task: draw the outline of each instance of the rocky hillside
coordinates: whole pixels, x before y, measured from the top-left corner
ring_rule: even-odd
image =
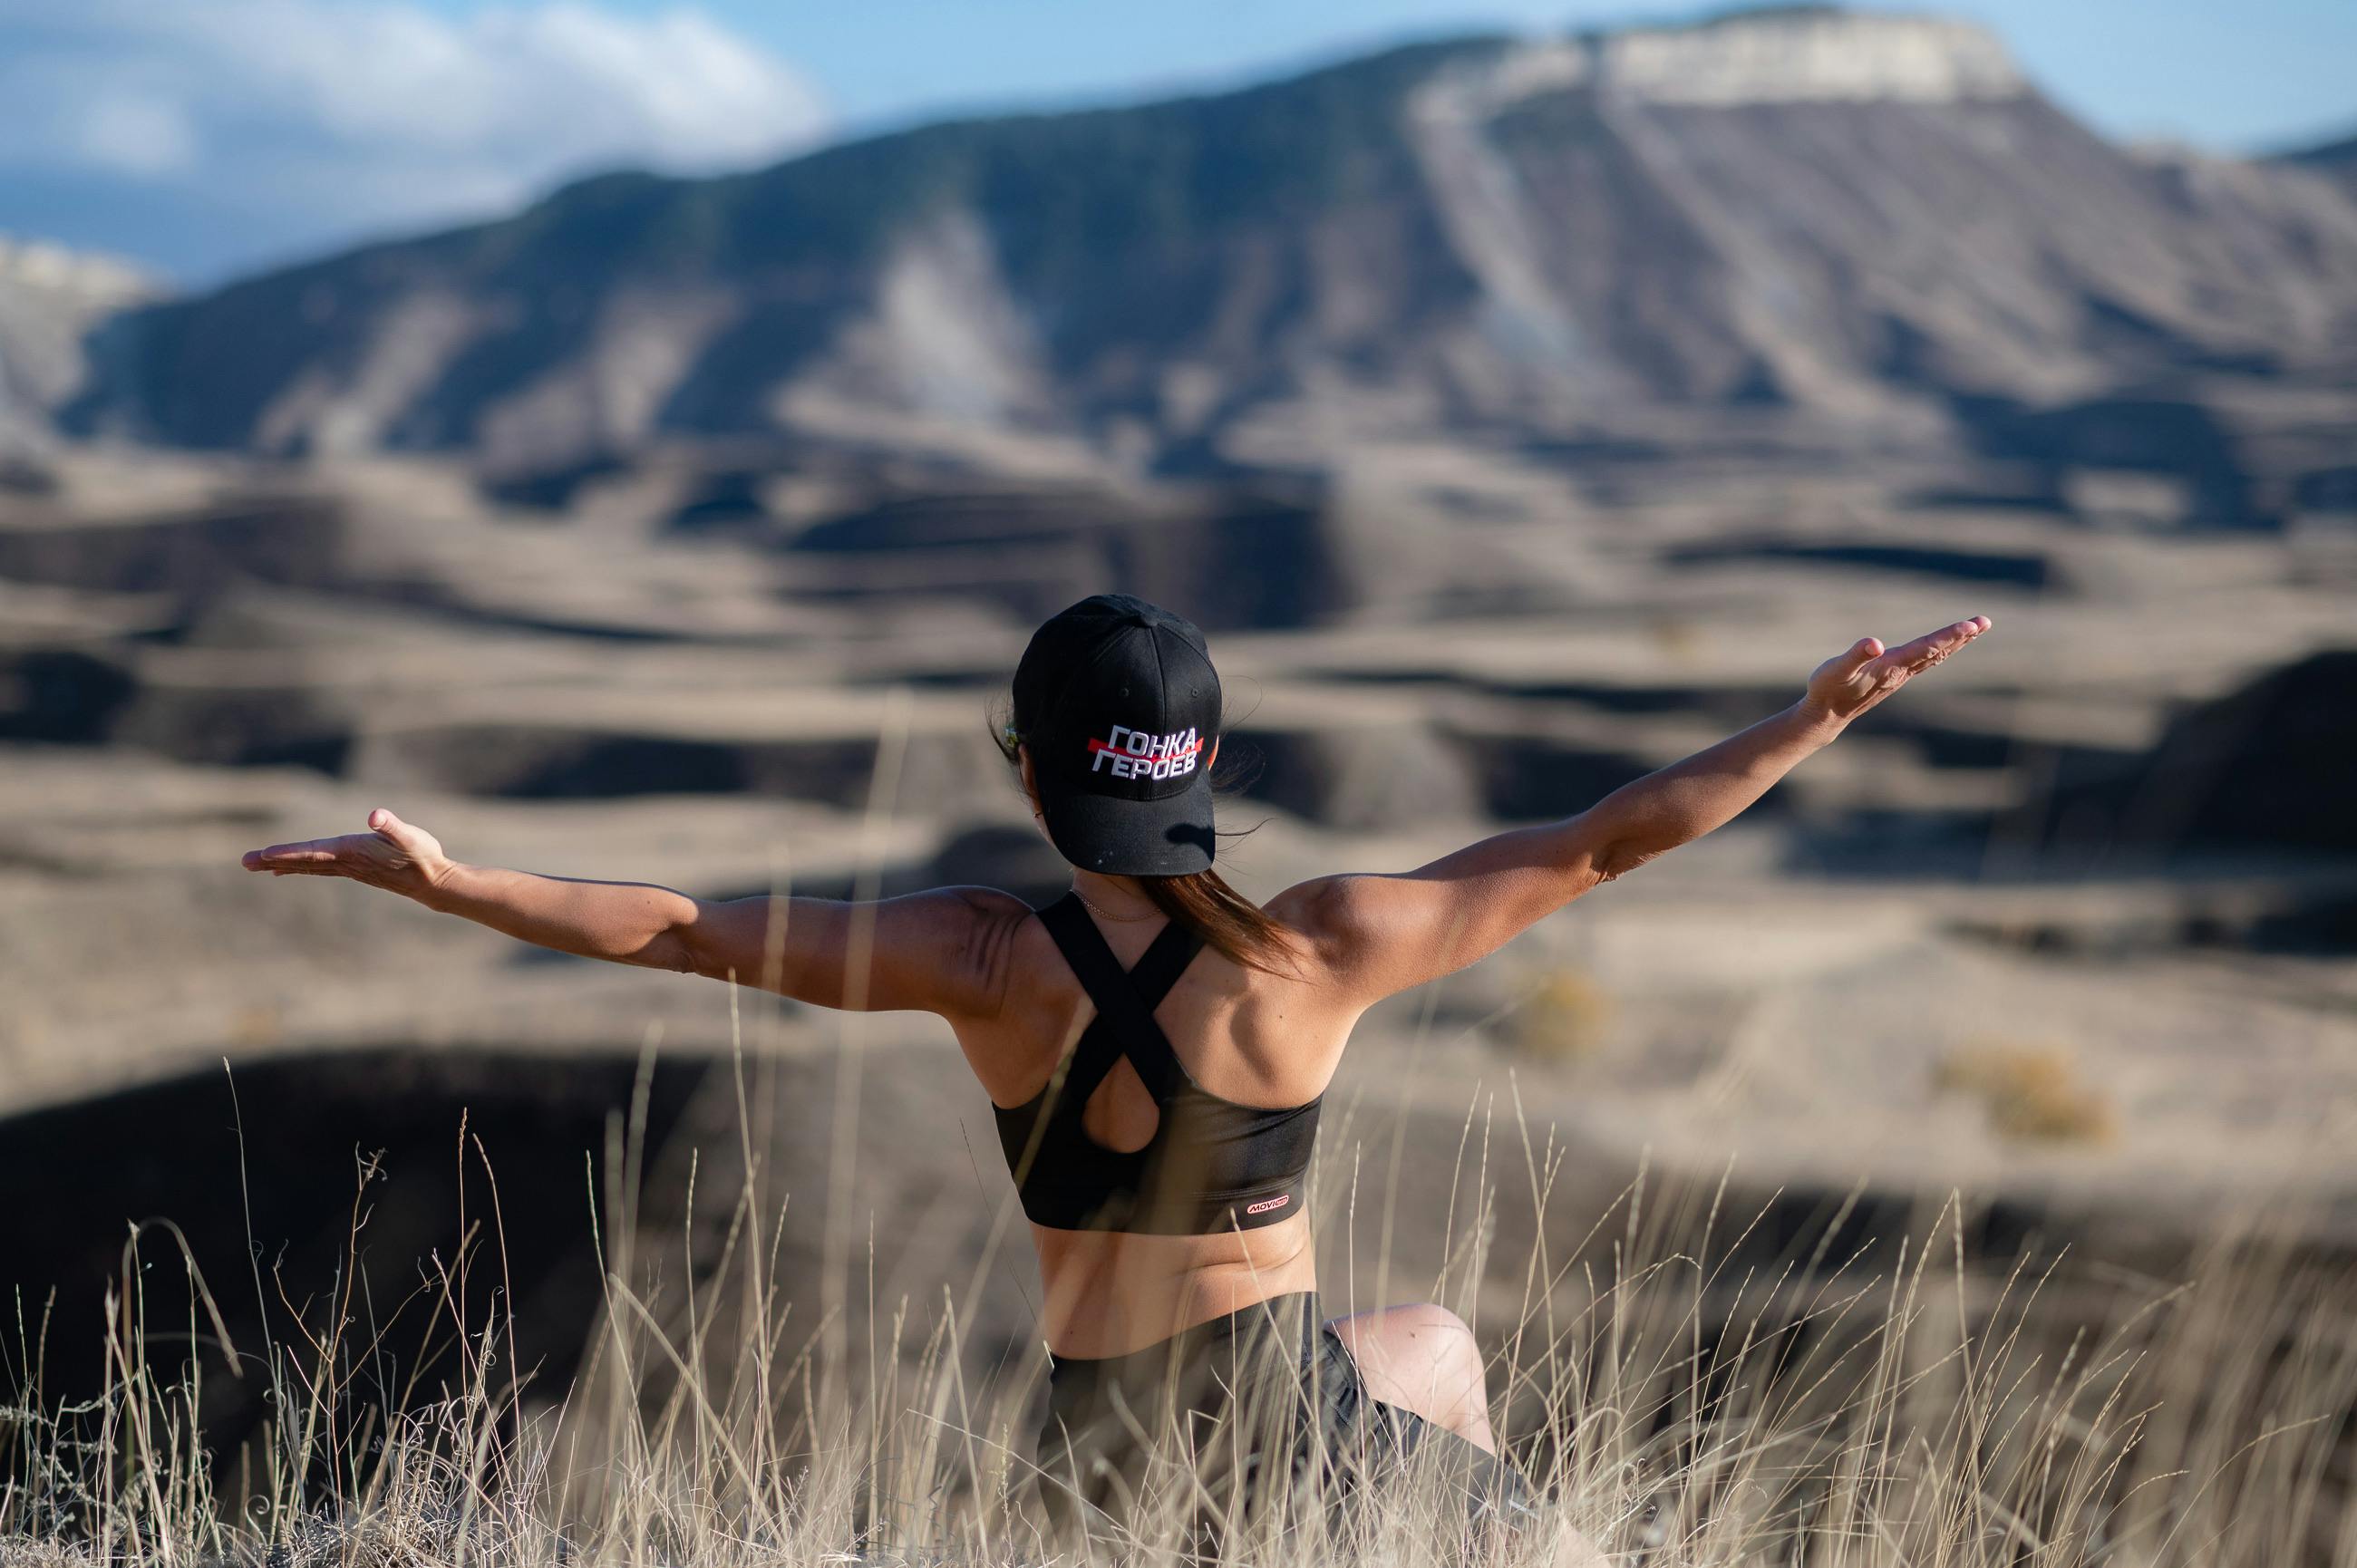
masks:
[[[570,187],[511,220],[358,251],[133,315],[105,336],[107,378],[73,409],[76,427],[264,453],[465,448],[498,469],[533,471],[637,450],[669,435],[754,435],[1136,472],[1308,464],[1344,445],[1390,438],[1551,442],[1650,418],[1674,431],[1813,423],[1851,441],[2101,447],[2076,411],[2129,390],[2212,407],[2204,378],[2266,375],[2345,388],[2357,356],[2357,201],[2304,171],[2219,160],[2153,161],[2112,145],[2041,97],[1989,35],[1953,23],[1809,8],[1749,13],[1686,28],[1417,46],[1245,91],[1119,109],[943,124],[830,148],[751,175],[695,181],[623,173]]]
[[[73,252],[50,244],[17,241],[0,234],[0,457],[44,435],[49,412],[81,391],[87,375],[81,342],[90,327],[114,312],[154,298],[160,292],[155,283],[126,263],[104,256]]]
[[[2282,155],[2273,161],[2279,164],[2331,178],[2357,195],[2357,134]]]

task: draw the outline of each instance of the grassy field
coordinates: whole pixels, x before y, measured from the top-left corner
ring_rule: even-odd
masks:
[[[382,799],[486,860],[735,892],[1061,878],[982,733],[1030,610],[970,599],[975,561],[954,549],[793,553],[681,534],[697,472],[625,475],[556,525],[488,506],[457,468],[393,459],[294,477],[160,456],[118,471],[92,459],[9,526],[58,582],[12,599],[61,696],[0,765],[0,948],[30,977],[0,1012],[0,1173],[24,1294],[0,1296],[0,1560],[69,1563],[1038,1563],[1083,1550],[1041,1537],[1031,1504],[1039,1359],[994,1360],[1030,1323],[963,1126],[985,1113],[943,1030],[755,1005],[750,1051],[776,1079],[729,1172],[710,1157],[736,1010],[676,976],[521,961],[505,940],[344,888],[262,884],[237,868],[241,849],[352,824]],[[1330,544],[1351,578],[1420,586],[1327,623],[1222,639],[1268,778],[1239,876],[1256,896],[1343,865],[1415,865],[1498,825],[1581,804],[1619,770],[1661,763],[1762,713],[1837,628],[1911,626],[1987,607],[2008,632],[1794,780],[1787,803],[1582,905],[1499,959],[1369,1020],[1337,1092],[1318,1200],[1329,1311],[1429,1294],[1478,1326],[1499,1432],[1553,1498],[1554,1536],[1469,1533],[1435,1477],[1408,1475],[1333,1518],[1314,1498],[1230,1532],[1231,1557],[1258,1563],[1560,1560],[1575,1530],[1614,1563],[1830,1568],[2357,1567],[2357,1266],[2348,1262],[2357,1014],[2345,958],[2232,945],[2357,886],[2345,854],[2206,845],[2182,865],[2139,840],[2091,872],[2036,839],[2068,757],[2160,757],[2172,716],[2345,639],[2352,568],[2338,534],[2126,532],[1909,499],[1945,478],[1638,466],[1600,486],[1537,464],[1415,472],[1488,499],[1365,564]],[[315,1235],[255,1214],[315,1183],[332,1254],[351,1124],[382,1148],[393,1100],[469,1106],[507,1188],[430,1254],[367,1206],[418,1191],[423,1132],[361,1192],[335,1289],[237,1255],[242,1235]],[[684,1073],[670,1162],[629,1152],[587,1179],[553,1102],[594,1120],[651,1028]],[[41,1275],[81,1240],[161,1203],[190,1224],[133,1235],[111,1307],[48,1309]],[[1575,1182],[1551,1151],[1450,1187],[1459,1108],[1508,1100],[1585,1162]],[[278,1146],[248,1195],[204,1172],[225,1136],[224,1050]],[[1943,581],[1904,552],[1960,517],[2029,581]],[[534,1300],[522,1240],[598,1214],[596,1269]],[[251,576],[173,610],[134,590],[180,556],[248,550]],[[1084,1548],[1103,1560],[1170,1561],[1200,1499],[1170,1475],[1163,1520]],[[1645,1150],[1683,1172],[1742,1156],[1747,1186],[1626,1177]],[[198,1418],[231,1379],[261,1423],[208,1439]],[[1993,1205],[2074,1226],[2072,1241],[1986,1222]],[[2279,1199],[2296,1212],[2238,1227],[2212,1214]]]
[[[607,1294],[595,1343],[569,1388],[545,1389],[514,1367],[512,1325],[498,1311],[468,1316],[468,1277],[502,1267],[496,1213],[462,1257],[426,1261],[418,1299],[399,1311],[345,1294],[288,1305],[299,1332],[234,1346],[209,1288],[167,1227],[132,1239],[108,1325],[104,1396],[59,1409],[30,1377],[0,1415],[0,1561],[16,1563],[479,1564],[1177,1562],[1199,1513],[1228,1520],[1222,1561],[1286,1563],[1585,1563],[1583,1539],[1612,1563],[1983,1568],[2091,1564],[2341,1568],[2357,1561],[2351,1473],[2357,1376],[2357,1270],[2256,1232],[2215,1240],[2173,1279],[2085,1265],[2030,1244],[1995,1257],[1953,1202],[1914,1234],[1858,1241],[1840,1212],[1762,1251],[1760,1217],[1733,1211],[1723,1188],[1640,1179],[1565,1256],[1507,1257],[1489,1250],[1487,1216],[1469,1219],[1439,1294],[1482,1320],[1498,1430],[1552,1498],[1544,1525],[1512,1536],[1469,1524],[1443,1477],[1410,1467],[1332,1509],[1314,1477],[1247,1519],[1172,1465],[1136,1524],[1080,1543],[1044,1534],[1030,1451],[1036,1378],[970,1379],[957,1297],[866,1305],[864,1339],[812,1315],[770,1262],[780,1217],[750,1195],[736,1200],[722,1268],[667,1292],[635,1247],[626,1188],[609,1184],[602,1229]],[[266,1386],[269,1420],[237,1453],[210,1453],[191,1415],[219,1369]],[[31,1369],[89,1339],[20,1303],[9,1364]],[[404,1385],[402,1369],[435,1357],[458,1375]],[[351,1260],[365,1244],[366,1209],[355,1204]],[[1544,1193],[1550,1168],[1510,1173]]]

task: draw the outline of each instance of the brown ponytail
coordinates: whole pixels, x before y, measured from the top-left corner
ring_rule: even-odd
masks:
[[[1295,957],[1294,935],[1260,908],[1232,888],[1214,870],[1207,870],[1174,876],[1138,876],[1132,879],[1168,918],[1197,935],[1209,946],[1239,965],[1275,974]]]

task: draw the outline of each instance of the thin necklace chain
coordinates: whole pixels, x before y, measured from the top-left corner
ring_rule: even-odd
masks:
[[[1139,923],[1157,917],[1161,913],[1157,910],[1141,915],[1120,915],[1112,913],[1101,908],[1081,892],[1076,883],[1071,889],[1072,896],[1082,903],[1085,908],[1105,919],[1116,923]]]

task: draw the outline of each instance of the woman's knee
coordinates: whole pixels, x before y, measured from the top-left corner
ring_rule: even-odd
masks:
[[[1345,1335],[1355,1333],[1470,1335],[1470,1329],[1457,1314],[1436,1303],[1415,1303],[1367,1310],[1330,1320],[1328,1326]]]
[[[1434,1303],[1415,1303],[1392,1307],[1384,1316],[1397,1324],[1402,1331],[1418,1336],[1431,1335],[1445,1340],[1460,1340],[1469,1344],[1474,1340],[1470,1326],[1450,1309]]]
[[[1423,1303],[1400,1305],[1364,1316],[1374,1318],[1374,1337],[1385,1352],[1437,1372],[1480,1370],[1482,1364],[1477,1342],[1470,1327],[1456,1313],[1436,1304]]]
[[[1454,1313],[1435,1304],[1415,1304],[1356,1315],[1331,1325],[1354,1359],[1372,1395],[1383,1402],[1401,1405],[1487,1448],[1491,1441],[1487,1411],[1486,1366],[1470,1327]]]
[[[1435,1380],[1444,1390],[1486,1409],[1486,1363],[1470,1326],[1450,1310],[1430,1303],[1407,1307],[1405,1332],[1415,1341],[1428,1347]]]

